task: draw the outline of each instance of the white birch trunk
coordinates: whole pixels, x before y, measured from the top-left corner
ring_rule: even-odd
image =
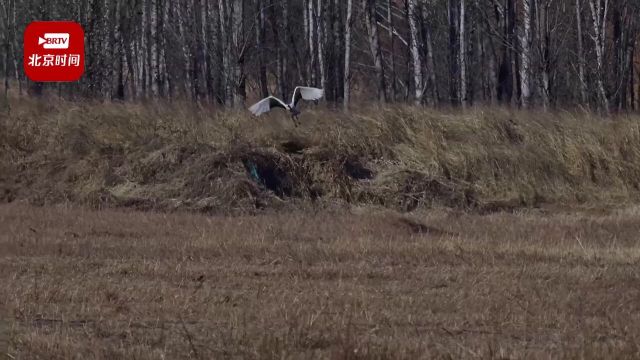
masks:
[[[316,29],[314,19],[314,7],[313,0],[309,0],[307,9],[308,13],[309,31],[308,38],[310,62],[309,63],[309,78],[311,82],[310,85],[315,85],[316,79],[316,57],[314,35]]]
[[[540,1],[535,1],[535,10],[537,21],[536,21],[538,48],[540,56],[540,93],[542,100],[543,108],[546,112],[550,105],[550,43],[551,31],[549,27],[549,22],[548,11],[550,2],[546,1],[540,6]]]
[[[418,44],[418,31],[416,23],[416,0],[408,0],[408,12],[411,42],[411,55],[413,66],[413,77],[415,89],[415,96],[414,100],[416,105],[421,105],[423,96],[423,83],[422,66]]]
[[[577,35],[578,77],[579,81],[580,93],[580,99],[582,104],[584,105],[588,103],[587,87],[585,73],[585,59],[583,47],[582,19],[581,10],[581,4],[582,0],[576,0],[576,13]]]
[[[533,11],[532,2],[535,0],[522,0],[523,8],[523,20],[522,33],[520,37],[521,57],[520,72],[521,84],[521,106],[527,109],[530,105],[531,96],[530,81],[530,68],[531,56],[532,34],[531,28]]]
[[[609,111],[609,103],[604,84],[604,61],[606,46],[606,22],[609,0],[603,0],[604,4],[599,0],[589,0],[594,32],[593,38],[595,45],[597,72],[597,90],[599,101],[600,110],[606,113]]]
[[[325,71],[324,50],[324,46],[326,41],[324,24],[325,24],[323,11],[322,0],[317,0],[317,20],[316,22],[317,26],[318,58],[318,63],[320,74],[320,84],[321,88],[326,89],[326,76]]]
[[[201,91],[204,98],[207,98],[209,94],[209,71],[207,59],[207,55],[209,51],[209,43],[213,41],[207,36],[207,13],[208,7],[207,0],[201,0],[199,8],[200,14],[194,14],[200,17],[199,30],[199,40],[201,43],[201,47],[199,50],[200,76],[202,80],[202,87]]]
[[[232,0],[231,23],[231,28],[233,32],[233,51],[231,52],[233,55],[232,63],[233,67],[233,105],[236,107],[244,106],[245,98],[245,85],[244,62],[244,54],[245,50],[244,35],[244,14],[245,10],[243,0]]]
[[[158,60],[159,75],[158,84],[159,92],[164,96],[169,97],[169,87],[166,51],[167,44],[165,30],[168,26],[167,27],[169,8],[169,1],[163,0],[161,4],[161,26],[159,27],[159,31],[161,35],[161,46],[159,47]]]
[[[148,0],[145,0],[142,6],[142,19],[140,37],[139,47],[138,49],[139,69],[138,73],[140,77],[139,79],[139,83],[141,86],[141,95],[146,98],[149,84],[148,67],[148,59],[147,55],[148,41],[147,31],[148,15]]]
[[[288,80],[288,76],[292,73],[288,71],[289,61],[289,54],[287,46],[283,46],[282,72],[282,83],[283,85],[281,90],[283,98],[288,95],[288,91],[290,84]],[[283,32],[284,30],[283,38],[288,40],[290,37],[290,30],[289,13],[288,9],[289,1],[285,0],[283,4],[282,19],[283,17]],[[284,44],[288,43],[285,40]]]
[[[389,86],[388,93],[392,101],[395,101],[396,97],[396,67],[395,44],[395,40],[393,32],[394,28],[394,23],[392,9],[392,0],[386,0],[386,6],[388,22],[388,33],[390,44],[391,60],[390,79],[388,85]]]
[[[230,66],[231,46],[229,32],[234,30],[229,28],[228,15],[228,6],[224,3],[228,0],[219,0],[219,21],[220,29],[219,27],[222,55],[222,60],[220,76],[221,76],[221,87],[223,91],[222,97],[226,105],[232,105],[233,100],[232,93],[231,78],[230,74],[231,64]]]
[[[459,97],[462,108],[466,108],[467,104],[467,89],[466,66],[466,54],[465,21],[465,0],[460,0],[459,23],[459,56],[460,84],[459,91],[460,89]]]

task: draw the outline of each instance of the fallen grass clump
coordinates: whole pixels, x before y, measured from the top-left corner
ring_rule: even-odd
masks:
[[[78,203],[98,208],[116,206],[164,210],[181,209],[220,213],[249,212],[259,209],[314,204],[321,206],[339,204],[374,205],[407,211],[440,206],[482,211],[501,210],[537,206],[543,203],[564,204],[633,202],[638,198],[640,177],[640,131],[637,116],[603,119],[587,114],[529,112],[479,108],[463,113],[411,107],[379,107],[355,110],[350,114],[326,110],[307,109],[302,119],[302,126],[296,129],[281,112],[257,120],[242,111],[221,111],[190,106],[170,105],[95,104],[25,99],[13,99],[10,112],[0,113],[0,201],[27,200],[33,204]]]

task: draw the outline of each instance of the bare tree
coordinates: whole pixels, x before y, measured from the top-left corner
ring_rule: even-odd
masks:
[[[364,18],[368,34],[369,46],[374,65],[378,97],[379,101],[386,102],[387,100],[385,80],[384,68],[378,32],[378,25],[376,19],[376,4],[375,0],[363,0]]]
[[[316,59],[317,61],[316,52],[316,38],[315,34],[317,29],[315,25],[314,4],[314,0],[307,0],[308,22],[308,35],[309,55],[308,62],[309,68],[308,72],[311,85],[316,85]]]
[[[325,16],[323,9],[323,0],[317,0],[316,17],[316,27],[318,50],[317,49],[318,64],[320,75],[320,85],[324,90],[326,87],[325,58],[326,27],[326,23]]]
[[[9,77],[9,65],[10,43],[9,32],[8,15],[8,11],[7,6],[4,2],[0,4],[0,29],[2,36],[2,40],[1,45],[4,50],[4,56],[2,56],[2,73],[4,77],[4,102],[8,105]]]
[[[551,24],[551,15],[550,8],[556,0],[534,0],[537,35],[537,49],[539,61],[539,82],[540,94],[544,110],[549,108],[551,100],[551,70],[552,56],[552,38],[557,31],[558,23]]]
[[[467,87],[466,64],[466,52],[467,46],[465,34],[465,0],[460,0],[459,17],[459,45],[460,47],[458,56],[459,64],[460,77],[459,82],[459,97],[460,103],[464,109],[467,104]]]
[[[0,73],[5,95],[16,80],[20,94],[25,77],[22,65],[21,29],[33,20],[66,18],[80,22],[85,29],[87,58],[84,77],[78,83],[56,84],[26,82],[29,95],[56,91],[59,96],[128,100],[164,98],[212,102],[218,106],[241,106],[247,97],[259,97],[275,91],[285,97],[296,84],[307,84],[325,88],[326,101],[349,106],[356,94],[363,99],[377,98],[381,102],[406,102],[436,106],[446,102],[456,106],[499,103],[505,106],[544,107],[594,103],[602,111],[631,111],[640,106],[640,80],[638,76],[636,47],[640,38],[640,2],[629,0],[365,0],[358,1],[328,0],[90,0],[0,0]],[[360,7],[363,16],[353,15]]]
[[[411,45],[411,52],[413,67],[413,81],[415,89],[415,104],[419,106],[422,102],[423,92],[423,84],[422,65],[418,48],[418,31],[416,23],[416,4],[417,0],[408,0],[408,4]]]
[[[577,28],[577,46],[578,68],[578,78],[580,93],[580,100],[582,104],[588,104],[587,87],[585,73],[585,56],[583,48],[582,16],[581,7],[582,0],[576,0],[575,3],[576,20]]]
[[[526,108],[529,107],[531,99],[530,78],[531,49],[532,43],[532,32],[531,28],[532,24],[533,10],[535,0],[522,0],[523,10],[523,20],[522,33],[520,37],[521,63],[520,69],[521,99],[521,105]]]
[[[394,23],[395,23],[394,18],[393,11],[392,13],[393,5],[392,0],[386,0],[386,6],[388,29],[389,44],[390,50],[391,63],[389,73],[388,90],[388,94],[391,100],[394,101],[396,100],[397,88],[396,61],[395,46]]]
[[[259,76],[261,95],[263,97],[267,97],[269,93],[267,77],[267,71],[265,55],[266,47],[266,29],[265,8],[263,0],[256,0],[258,14],[259,23],[256,27],[256,40],[258,48],[259,56]]]
[[[269,15],[271,26],[271,30],[273,37],[273,46],[275,47],[276,55],[276,75],[277,91],[281,97],[286,97],[287,92],[286,79],[286,71],[288,63],[288,60],[286,48],[281,36],[286,39],[287,37],[285,26],[282,33],[280,24],[283,22],[286,24],[286,20],[288,16],[287,7],[287,3],[283,2],[281,7],[277,5],[282,3],[275,0],[269,0]],[[283,21],[278,21],[281,17]],[[267,46],[266,42],[263,46]]]
[[[426,57],[425,55],[426,63],[426,75],[428,80],[425,88],[428,90],[428,98],[430,106],[435,106],[439,101],[438,84],[436,74],[434,49],[432,33],[432,25],[430,20],[433,16],[430,15],[433,14],[431,0],[425,0],[422,7],[423,35]]]
[[[460,63],[458,59],[458,52],[460,48],[458,44],[459,18],[458,9],[456,0],[448,0],[448,5],[447,7],[448,11],[449,45],[449,90],[450,100],[452,104],[457,104],[460,93],[458,89],[458,82],[460,78],[460,71],[459,67]]]
[[[595,44],[596,62],[596,73],[597,91],[599,102],[599,107],[602,112],[609,112],[609,101],[606,92],[604,82],[604,66],[606,47],[607,14],[609,9],[609,0],[589,0],[589,4],[592,16],[593,34],[592,38],[593,38]]]
[[[149,74],[149,81],[150,93],[152,97],[158,97],[158,71],[157,34],[157,0],[148,0],[148,15],[149,13],[148,22],[148,52]]]
[[[350,91],[351,69],[351,32],[353,16],[352,12],[353,10],[353,0],[347,0],[347,12],[345,24],[345,46],[344,67],[343,104],[346,109],[349,105],[350,101]]]

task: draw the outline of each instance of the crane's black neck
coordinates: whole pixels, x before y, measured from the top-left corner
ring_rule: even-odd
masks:
[[[300,111],[294,106],[296,105],[290,104],[289,107],[289,109],[292,114],[292,115],[296,116],[300,114]]]

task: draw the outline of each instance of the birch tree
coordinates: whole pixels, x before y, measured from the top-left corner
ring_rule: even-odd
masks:
[[[466,64],[466,50],[467,48],[465,28],[465,0],[460,0],[459,17],[459,47],[460,47],[458,56],[459,64],[460,77],[459,82],[460,85],[459,90],[459,99],[461,104],[464,109],[467,105],[467,87]]]
[[[408,0],[408,12],[410,28],[411,48],[411,53],[413,68],[413,82],[415,90],[415,98],[414,100],[416,105],[420,105],[422,103],[423,91],[423,84],[422,65],[418,48],[418,31],[416,23],[416,4],[417,0]]]
[[[390,74],[390,79],[388,82],[388,93],[392,101],[395,101],[397,92],[396,69],[395,39],[394,30],[394,16],[392,10],[393,9],[392,0],[386,0],[387,21],[388,25],[388,34],[390,45],[390,55],[391,59]]]
[[[7,97],[14,82],[20,95],[26,82],[29,95],[53,93],[60,97],[128,101],[176,99],[211,103],[215,106],[238,107],[273,92],[287,98],[294,86],[304,84],[325,88],[325,102],[348,105],[357,98],[362,101],[401,102],[431,106],[485,104],[544,108],[593,104],[601,111],[632,111],[640,106],[639,58],[636,49],[640,36],[640,2],[629,0],[366,0],[257,0],[112,0],[0,0],[0,86]],[[84,75],[79,82],[67,84],[34,83],[26,79],[23,69],[21,31],[30,21],[61,18],[77,21],[84,26],[87,58]],[[361,8],[362,16],[354,15]]]
[[[325,60],[326,24],[325,14],[323,10],[323,0],[317,0],[316,15],[317,15],[316,26],[317,39],[318,49],[317,51],[318,55],[318,63],[320,79],[319,84],[321,88],[325,89],[327,84],[326,79],[325,64]]]
[[[523,20],[522,33],[520,37],[521,64],[520,68],[521,100],[521,105],[525,108],[529,107],[531,99],[530,78],[531,49],[532,43],[532,31],[533,3],[536,0],[522,0],[523,10]]]
[[[557,32],[559,25],[557,21],[552,24],[550,7],[554,4],[555,0],[535,0],[534,4],[535,12],[537,36],[537,48],[539,67],[538,65],[540,96],[542,101],[543,109],[546,110],[549,108],[551,101],[551,81],[552,61],[558,49],[552,49],[552,39]],[[558,11],[558,6],[556,6],[556,16]]]
[[[609,8],[609,0],[588,0],[591,12],[593,32],[593,39],[595,47],[596,59],[596,72],[597,92],[599,103],[599,109],[604,112],[609,112],[609,101],[607,96],[604,82],[605,70],[604,66],[606,46],[607,15]]]

